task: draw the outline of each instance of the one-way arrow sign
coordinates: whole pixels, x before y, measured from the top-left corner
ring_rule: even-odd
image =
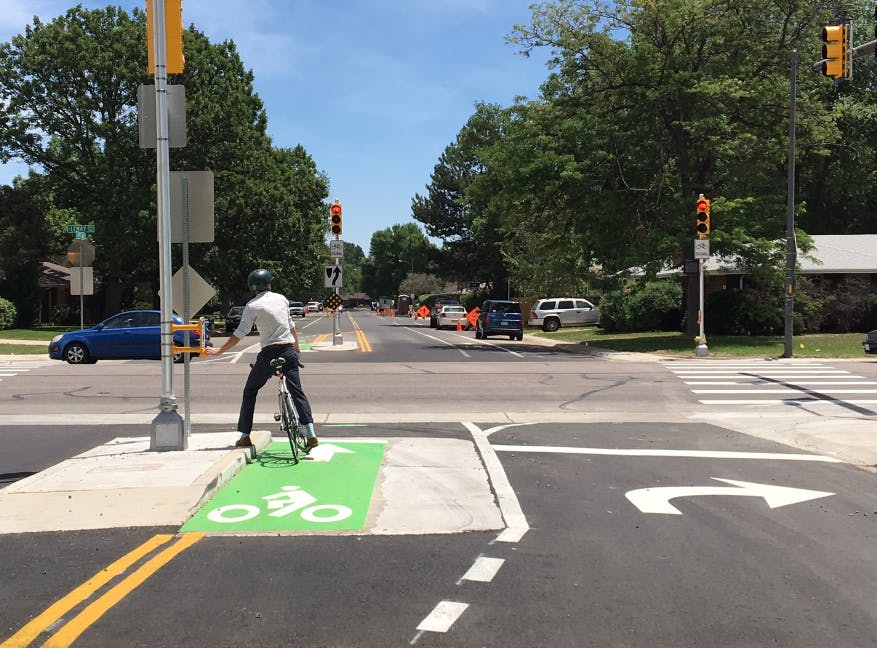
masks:
[[[712,487],[708,486],[647,488],[629,491],[625,495],[642,513],[650,513],[682,515],[682,513],[669,502],[675,498],[708,495],[724,495],[762,497],[771,509],[833,495],[833,493],[755,483],[717,478],[712,479],[734,485],[733,487]]]
[[[331,288],[343,286],[343,273],[342,266],[338,265],[332,266],[324,266],[325,271],[324,274],[324,287]]]

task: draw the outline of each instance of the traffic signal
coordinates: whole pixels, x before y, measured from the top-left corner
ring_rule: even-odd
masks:
[[[166,73],[171,74],[178,74],[183,72],[184,67],[183,44],[183,28],[181,0],[157,0],[165,3],[165,29]],[[147,0],[146,10],[147,40],[147,68],[150,73],[154,73],[154,49],[153,22],[152,13],[154,0]]]
[[[852,26],[848,23],[839,25],[825,26],[822,31],[822,38],[823,42],[822,53],[823,59],[828,59],[822,62],[822,74],[837,79],[848,79],[852,77],[852,60],[851,56]]]
[[[343,230],[342,225],[342,205],[336,200],[334,204],[331,205],[330,210],[330,233],[336,237],[336,238],[341,236]]]
[[[696,228],[699,238],[706,238],[710,232],[710,200],[706,198],[701,193],[696,204],[697,215],[696,216],[697,221]]]

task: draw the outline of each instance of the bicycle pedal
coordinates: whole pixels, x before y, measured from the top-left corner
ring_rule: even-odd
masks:
[[[274,413],[273,417],[275,421],[280,421],[281,419],[281,415],[278,413]]]

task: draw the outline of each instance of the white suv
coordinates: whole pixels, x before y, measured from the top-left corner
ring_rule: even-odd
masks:
[[[539,300],[533,307],[528,318],[528,325],[541,327],[543,331],[552,332],[563,326],[576,326],[597,325],[599,318],[599,308],[587,300],[579,298],[551,298]]]

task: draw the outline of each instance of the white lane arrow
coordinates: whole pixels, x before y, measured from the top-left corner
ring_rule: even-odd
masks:
[[[665,487],[638,489],[627,492],[625,496],[643,513],[673,514],[678,515],[683,513],[670,503],[673,498],[708,495],[722,495],[762,497],[771,509],[833,495],[834,493],[717,478],[712,479],[734,485],[733,487],[715,487],[705,486],[683,487]]]
[[[321,443],[316,447],[311,449],[307,456],[308,460],[323,462],[327,462],[331,461],[335,454],[353,454],[354,451],[329,443]]]

